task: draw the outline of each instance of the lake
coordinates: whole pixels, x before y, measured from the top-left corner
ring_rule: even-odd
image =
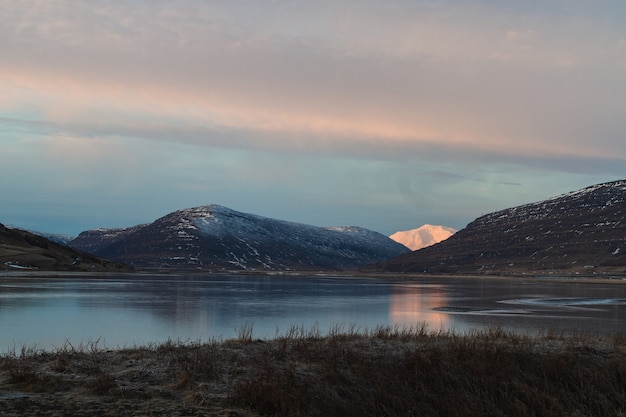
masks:
[[[323,276],[175,275],[155,275],[137,274],[85,277],[71,275],[48,278],[31,274],[8,274],[0,275],[0,354],[20,350],[22,346],[55,349],[68,342],[75,346],[97,341],[99,347],[115,348],[151,344],[170,340],[197,341],[236,337],[241,329],[252,325],[253,338],[268,338],[283,334],[293,326],[301,326],[307,330],[316,327],[323,333],[334,327],[374,328],[379,325],[412,326],[425,322],[431,330],[453,330],[459,333],[496,326],[522,333],[534,334],[543,330],[578,331],[596,334],[623,332],[626,328],[626,285],[606,283],[559,282],[543,280],[512,280],[456,278],[427,278],[410,280]]]

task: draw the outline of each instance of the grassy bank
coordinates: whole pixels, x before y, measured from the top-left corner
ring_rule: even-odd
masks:
[[[22,351],[7,354],[0,358],[0,416],[64,416],[162,416],[262,416],[412,416],[615,416],[626,415],[626,338],[623,334],[599,338],[586,335],[563,335],[550,332],[537,336],[521,336],[496,328],[464,335],[427,332],[424,327],[406,328],[383,327],[366,331],[335,328],[323,337],[317,329],[307,330],[295,327],[273,340],[254,340],[250,326],[243,326],[237,340],[190,343],[168,342],[160,345],[111,351],[99,348],[97,342],[77,347],[66,344],[54,352]]]

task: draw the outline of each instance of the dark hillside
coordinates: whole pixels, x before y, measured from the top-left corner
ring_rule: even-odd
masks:
[[[626,179],[597,185],[539,202],[520,206],[492,213],[478,218],[444,242],[367,267],[371,271],[449,273],[469,274],[476,273],[566,273],[570,274],[619,273],[626,272]]]
[[[105,260],[51,241],[38,235],[18,229],[10,229],[0,224],[0,270],[26,270],[30,269],[45,270],[105,271],[116,270],[129,270],[129,267]]]

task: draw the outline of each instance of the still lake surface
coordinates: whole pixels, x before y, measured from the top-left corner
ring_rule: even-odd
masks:
[[[308,330],[316,326],[322,334],[335,326],[373,329],[379,325],[412,326],[425,322],[431,330],[452,330],[459,333],[496,326],[532,335],[543,330],[580,331],[595,334],[605,334],[626,331],[626,285],[598,283],[447,278],[437,279],[429,278],[410,280],[335,277],[331,276],[147,275],[133,274],[85,278],[73,276],[50,278],[0,274],[0,355],[25,346],[50,349],[60,348],[67,340],[74,346],[97,341],[100,348],[130,347],[173,340],[188,341],[206,341],[216,338],[234,338],[244,326],[251,324],[254,338],[268,338],[285,334],[294,324]]]

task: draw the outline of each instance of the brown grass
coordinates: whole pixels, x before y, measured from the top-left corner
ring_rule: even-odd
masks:
[[[217,415],[342,416],[626,416],[626,336],[594,337],[582,334],[568,335],[550,332],[535,336],[519,335],[497,328],[462,335],[444,332],[428,332],[425,326],[364,329],[333,327],[323,335],[319,328],[306,329],[295,326],[272,340],[254,340],[252,325],[246,324],[239,330],[239,339],[204,343],[170,341],[160,345],[112,351],[100,348],[97,342],[75,347],[67,343],[53,353],[23,349],[0,358],[0,392],[24,392],[35,402],[37,393],[52,394],[62,402],[80,398],[102,403],[102,410],[126,410],[116,404],[132,398],[132,404],[145,410],[156,407],[174,414],[184,406],[202,415],[210,412]]]

